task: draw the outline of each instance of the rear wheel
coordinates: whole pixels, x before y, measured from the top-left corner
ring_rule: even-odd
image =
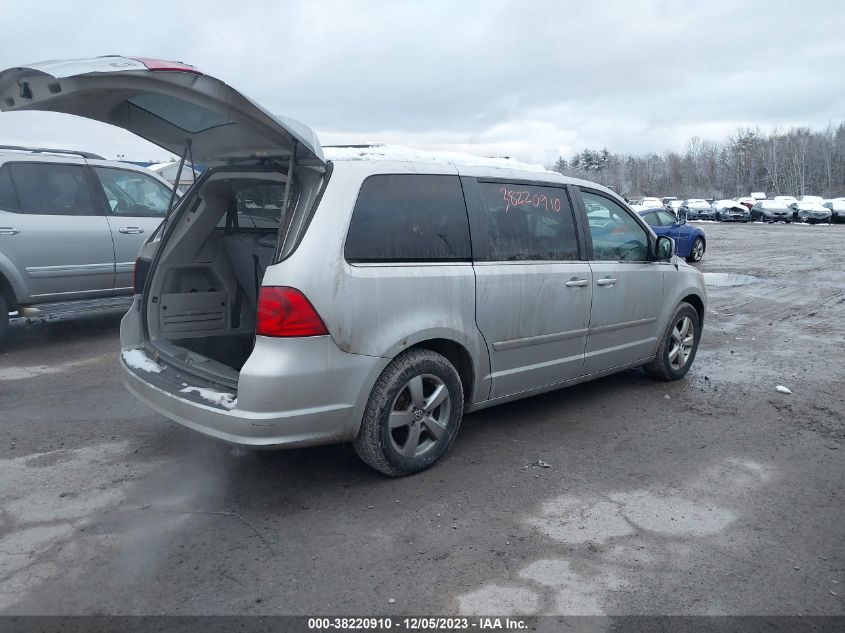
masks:
[[[687,257],[687,261],[692,262],[699,262],[703,257],[705,250],[705,245],[703,240],[698,236],[694,241],[691,248],[689,256]]]
[[[683,377],[688,371],[695,357],[701,334],[700,320],[697,312],[690,304],[682,302],[677,307],[670,321],[669,327],[665,333],[658,348],[655,359],[644,366],[645,371],[651,376],[658,379],[668,381],[677,380]]]
[[[371,467],[390,476],[408,475],[427,469],[446,453],[456,437],[463,415],[463,390],[459,374],[452,364],[443,356],[430,350],[419,349],[406,352],[394,359],[385,369],[376,382],[366,407],[359,433],[353,445],[358,456]]]

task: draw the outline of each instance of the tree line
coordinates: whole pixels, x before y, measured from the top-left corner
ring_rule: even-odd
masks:
[[[732,198],[760,191],[771,197],[778,195],[819,195],[827,198],[845,196],[845,121],[837,126],[831,124],[820,130],[798,127],[762,133],[759,129],[741,128],[722,142],[694,137],[690,139],[684,152],[667,151],[662,154],[652,153],[638,155],[614,153],[605,148],[598,150],[585,149],[568,159],[561,157],[550,168],[563,174],[598,182],[629,198],[648,196],[676,196],[680,198]]]

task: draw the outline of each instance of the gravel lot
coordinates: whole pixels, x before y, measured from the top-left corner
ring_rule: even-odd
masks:
[[[451,613],[730,614],[845,614],[845,492],[845,388],[845,227],[702,224],[709,240],[702,271],[751,275],[757,279],[743,285],[711,288],[702,344],[689,377],[674,384],[659,384],[634,371],[470,415],[451,454],[433,471],[394,481],[363,467],[347,446],[274,453],[240,453],[190,433],[144,407],[123,389],[117,369],[119,316],[15,325],[12,339],[0,353],[0,614],[447,614]],[[792,395],[775,392],[776,384],[788,386]]]

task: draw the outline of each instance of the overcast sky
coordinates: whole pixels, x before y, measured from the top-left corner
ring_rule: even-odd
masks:
[[[323,144],[385,142],[490,155],[509,155],[533,162],[548,163],[586,147],[636,152],[682,149],[688,137],[724,138],[738,126],[823,126],[845,120],[845,2],[804,0],[747,2],[712,0],[694,5],[685,1],[587,2],[483,0],[348,2],[153,1],[65,2],[0,0],[0,68],[37,61],[114,54],[180,60],[229,83],[274,113],[295,117],[317,130]],[[166,158],[169,154],[123,131],[68,116],[43,113],[0,113],[0,144],[30,144],[69,147],[140,160]]]

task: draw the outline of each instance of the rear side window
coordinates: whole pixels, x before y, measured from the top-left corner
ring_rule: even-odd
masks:
[[[61,215],[99,215],[99,209],[93,204],[84,167],[77,165],[46,163],[14,163],[8,165],[18,199],[20,211],[32,214]]]
[[[0,168],[0,210],[15,211],[19,209],[19,207],[8,167]]]
[[[557,260],[575,260],[579,259],[577,234],[571,206],[565,189],[551,186],[495,182],[479,182],[482,206],[480,222],[485,226],[489,244],[489,256],[481,258],[491,261]]]
[[[371,176],[364,181],[354,209],[345,247],[345,258],[351,262],[466,261],[471,260],[471,252],[468,220],[461,185],[457,176],[402,174]]]

